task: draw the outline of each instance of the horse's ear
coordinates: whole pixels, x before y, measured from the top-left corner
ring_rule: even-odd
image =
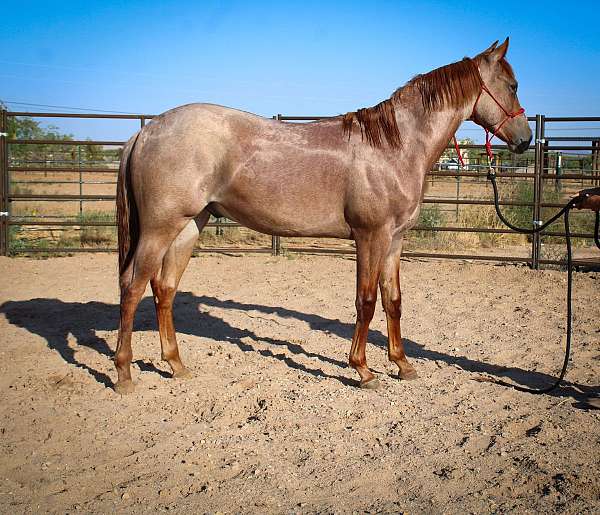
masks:
[[[492,50],[493,51],[486,57],[497,62],[504,58],[507,52],[509,44],[509,38],[507,37],[503,43],[499,46]]]
[[[482,52],[481,53],[482,55],[486,55],[489,54],[496,49],[496,47],[499,41],[497,39],[492,45]]]

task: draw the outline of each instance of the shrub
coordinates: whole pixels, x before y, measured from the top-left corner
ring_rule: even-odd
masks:
[[[459,218],[459,225],[463,227],[487,228],[496,229],[506,229],[506,227],[498,217],[495,210],[494,206],[480,205],[467,205],[462,207]],[[522,243],[525,237],[519,234],[495,233],[457,233],[456,239],[465,243],[469,243],[473,246],[480,245],[484,247],[502,246],[502,245]]]
[[[80,232],[80,241],[82,246],[90,246],[105,245],[116,242],[116,232],[115,227],[109,226],[82,226]],[[111,212],[90,211],[79,214],[78,221],[81,222],[112,222],[115,220]]]
[[[427,229],[431,229],[443,225],[444,217],[439,206],[435,203],[430,205],[423,205],[421,209],[417,225]],[[439,233],[428,230],[419,230],[415,232],[417,238],[428,238],[435,239]]]

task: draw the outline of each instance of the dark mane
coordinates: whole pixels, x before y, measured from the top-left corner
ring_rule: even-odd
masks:
[[[342,118],[343,134],[349,138],[352,132],[354,121],[358,123],[362,135],[372,147],[382,148],[384,139],[391,148],[399,148],[401,144],[401,139],[394,112],[394,105],[407,87],[414,86],[419,91],[424,109],[428,112],[445,107],[458,108],[464,107],[470,100],[480,92],[482,82],[476,62],[468,57],[461,61],[444,66],[422,75],[418,75],[412,79],[403,87],[396,90],[390,99],[385,100],[373,107],[360,109],[355,112],[346,113]]]
[[[393,103],[391,99],[387,99],[373,107],[360,109],[355,112],[351,112],[344,114],[342,120],[343,132],[350,138],[354,121],[356,120],[360,128],[362,137],[366,139],[369,144],[374,147],[379,148],[383,147],[383,138],[391,148],[398,148],[402,145],[399,131],[396,120]]]
[[[412,86],[416,87],[421,96],[423,106],[428,112],[445,107],[456,108],[462,108],[479,93],[482,83],[476,62],[468,57],[463,60],[444,66],[422,75],[418,75],[408,82],[406,86]],[[400,96],[403,88],[396,91],[392,97]]]

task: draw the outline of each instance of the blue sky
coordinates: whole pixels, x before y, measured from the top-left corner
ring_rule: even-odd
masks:
[[[513,64],[520,83],[520,99],[529,114],[600,116],[600,26],[593,19],[598,2],[514,2],[508,1],[460,2],[390,2],[198,1],[194,2],[89,0],[84,2],[5,2],[0,42],[0,97],[3,101],[78,107],[112,111],[157,113],[187,102],[214,102],[269,116],[278,113],[302,115],[331,115],[378,103],[414,75],[479,52],[496,39],[511,38],[508,60]],[[79,137],[123,139],[133,132],[136,126],[126,122],[55,122]],[[67,110],[36,107],[9,103],[11,110]]]

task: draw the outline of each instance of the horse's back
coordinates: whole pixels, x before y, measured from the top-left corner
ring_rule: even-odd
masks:
[[[350,229],[345,219],[349,180],[360,180],[363,171],[357,172],[355,154],[348,152],[336,124],[287,124],[245,112],[212,104],[189,104],[168,111],[157,117],[141,131],[132,158],[134,172],[132,176],[136,198],[149,218],[165,219],[177,213],[181,216],[194,216],[211,203],[219,212],[256,230],[275,234],[350,237]],[[361,205],[374,204],[363,199]],[[367,193],[371,188],[358,188]]]

